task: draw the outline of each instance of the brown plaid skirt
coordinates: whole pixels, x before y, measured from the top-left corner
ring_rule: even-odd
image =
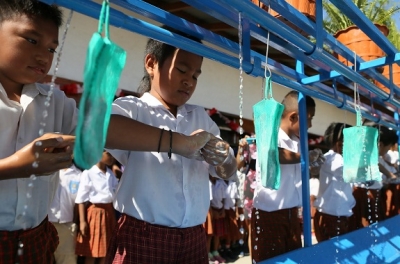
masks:
[[[239,221],[236,217],[236,211],[231,209],[225,209],[225,222],[226,232],[224,237],[230,241],[234,241],[239,240],[240,236],[239,229],[239,225],[238,221]]]
[[[116,225],[116,215],[112,203],[106,204],[90,204],[87,210],[87,220],[89,227],[89,235],[83,236],[79,231],[77,236],[76,251],[75,253],[80,256],[85,256],[97,258],[105,257],[107,252],[107,248],[110,241],[108,241],[113,234],[114,229]]]
[[[111,264],[173,264],[208,264],[208,252],[206,244],[206,234],[202,225],[186,228],[174,228],[150,224],[124,214],[122,214],[119,220],[115,231],[110,242],[110,246],[107,253],[106,263]]]
[[[327,214],[320,212],[317,209],[314,216],[314,228],[316,237],[318,242],[321,242],[340,235],[345,234],[351,231],[349,228],[349,224],[350,218],[345,216],[340,217]]]
[[[59,243],[59,240],[57,232],[54,226],[46,218],[40,225],[32,229],[27,230],[7,231],[0,231],[0,263],[5,264],[14,264],[18,263],[23,264],[46,264],[53,263],[54,259],[54,253]]]
[[[257,262],[271,258],[302,247],[300,219],[298,217],[298,209],[296,208],[284,209],[276,211],[268,212],[253,208],[251,219],[251,257]]]

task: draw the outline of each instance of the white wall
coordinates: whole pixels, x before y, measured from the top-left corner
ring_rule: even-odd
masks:
[[[205,58],[202,69],[203,73],[200,77],[196,91],[191,99],[189,103],[201,105],[210,108],[214,107],[221,111],[237,115],[239,114],[239,72],[238,70]],[[87,45],[92,35],[97,29],[97,20],[91,18],[78,13],[74,13],[68,33],[63,51],[59,69],[58,76],[79,81],[83,80],[83,70],[85,61]],[[112,27],[110,30],[112,40],[126,50],[128,56],[126,66],[122,75],[119,87],[126,90],[135,91],[143,74],[143,60],[145,44],[147,39],[140,35],[117,28]],[[316,100],[317,107],[316,114],[313,121],[313,127],[308,131],[322,136],[326,128],[331,122],[344,122],[355,125],[355,114],[338,109],[334,106],[318,100]],[[262,98],[262,79],[245,75],[243,83],[244,85],[243,114],[245,118],[252,119],[252,106]],[[274,83],[273,88],[274,97],[277,101],[281,101],[284,96],[290,89]],[[64,9],[64,15],[66,20],[70,10]],[[61,39],[64,29],[63,27],[60,31],[60,39]],[[53,67],[49,73],[53,75]]]

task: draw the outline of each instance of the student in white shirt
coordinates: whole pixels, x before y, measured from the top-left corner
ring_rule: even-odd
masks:
[[[82,172],[79,188],[75,201],[79,208],[79,220],[80,224],[76,247],[76,254],[85,257],[85,264],[95,263],[96,259],[104,263],[108,245],[109,245],[109,240],[113,233],[116,223],[116,215],[112,203],[118,184],[118,180],[115,176],[110,168],[114,163],[114,159],[108,151],[104,151],[101,160],[90,169]]]
[[[257,185],[254,196],[251,220],[251,255],[254,261],[259,262],[301,247],[302,246],[301,235],[301,225],[298,216],[298,208],[302,206],[300,155],[299,128],[298,91],[291,91],[285,97],[281,103],[285,106],[281,119],[281,123],[278,136],[279,157],[281,170],[281,181],[280,188],[277,190],[266,188],[261,185],[261,178],[259,164],[257,164]],[[310,97],[306,95],[306,100],[308,128],[312,127],[312,119],[315,114],[315,101]]]
[[[109,151],[125,167],[113,206],[122,214],[118,223],[118,230],[107,255],[108,263],[174,263],[179,262],[208,263],[208,256],[206,239],[202,225],[206,218],[209,207],[209,196],[208,175],[212,174],[224,178],[230,177],[237,169],[236,161],[229,151],[229,144],[219,138],[219,129],[202,107],[186,104],[195,90],[198,78],[201,73],[202,57],[158,41],[151,39],[147,42],[144,62],[145,72],[139,91],[144,94],[139,98],[129,96],[117,99],[114,103],[110,126],[113,130],[121,132],[107,139]],[[135,126],[135,122],[126,123],[127,120],[141,122],[162,129],[158,134],[161,140],[154,143],[160,145],[160,151],[128,151],[131,138],[136,136],[123,132]],[[200,140],[183,148],[179,145],[169,148],[170,144],[195,133],[191,138]],[[202,150],[194,153],[199,160],[188,159],[184,152],[194,148]],[[148,141],[147,137],[142,137],[144,148]],[[138,229],[147,231],[145,233],[133,231]],[[135,237],[126,237],[127,232]],[[162,153],[167,148],[169,153]],[[174,155],[176,150],[181,155]]]
[[[340,235],[350,232],[350,218],[353,214],[352,209],[355,205],[355,200],[352,193],[352,188],[350,183],[345,183],[343,177],[343,129],[350,126],[343,123],[331,123],[325,132],[324,137],[325,144],[331,149],[324,155],[326,161],[321,166],[319,176],[319,189],[317,197],[314,204],[316,208],[316,212],[314,216],[314,228],[317,241],[321,242]]]
[[[352,226],[354,230],[369,226],[371,224],[385,219],[385,214],[386,202],[382,196],[382,190],[383,184],[381,179],[380,181],[376,181],[364,183],[353,183],[353,195],[356,200],[356,204],[353,209]],[[379,156],[385,155],[390,148],[397,142],[397,137],[396,132],[366,119],[362,125],[376,127],[379,131],[378,144]],[[386,180],[387,179],[396,178],[396,176],[388,170],[379,162],[379,169],[382,175],[382,179]]]
[[[77,227],[76,226],[78,214],[75,205],[75,200],[79,186],[80,178],[82,171],[72,164],[69,168],[61,170],[59,174],[60,182],[49,210],[48,217],[57,230],[60,242],[54,255],[56,264],[69,264],[76,263],[77,259],[75,252],[75,247],[77,231]]]

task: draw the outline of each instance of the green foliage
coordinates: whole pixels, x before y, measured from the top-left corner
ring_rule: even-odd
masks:
[[[389,27],[393,21],[393,15],[400,10],[400,6],[395,6],[391,1],[385,0],[353,0],[354,3],[368,19],[374,23],[379,24],[385,25]],[[331,3],[327,0],[323,0],[323,4],[325,11],[324,26],[327,32],[331,34],[334,34],[339,31],[345,29],[355,24],[353,22]]]
[[[396,25],[396,23],[393,19],[390,22],[389,26],[388,24],[389,34],[387,37],[390,42],[399,50],[400,50],[400,33]]]

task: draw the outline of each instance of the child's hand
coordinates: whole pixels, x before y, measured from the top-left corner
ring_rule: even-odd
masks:
[[[212,136],[210,140],[207,143],[202,149],[201,151],[205,161],[210,164],[214,166],[217,166],[222,165],[229,156],[230,155],[229,150],[230,147],[228,143],[214,136]]]
[[[80,223],[80,227],[79,232],[80,232],[83,237],[84,235],[84,237],[88,235],[88,228],[89,230],[88,223],[85,221],[81,221]]]
[[[14,154],[17,165],[23,170],[26,177],[28,177],[33,174],[40,175],[50,174],[61,169],[69,167],[72,162],[72,153],[75,137],[73,136],[56,134],[48,133],[35,140]],[[34,162],[37,166],[33,166]]]

